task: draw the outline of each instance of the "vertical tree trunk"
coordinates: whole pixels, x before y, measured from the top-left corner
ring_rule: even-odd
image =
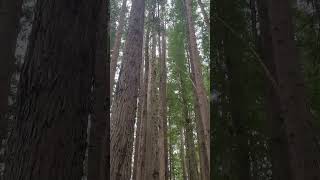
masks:
[[[125,46],[124,53],[123,69],[119,76],[118,84],[113,103],[112,103],[111,126],[111,159],[110,164],[112,164],[111,169],[111,180],[126,180],[130,179],[131,173],[131,163],[134,129],[134,120],[136,116],[137,102],[139,82],[142,54],[144,22],[145,0],[137,0],[133,1],[130,16],[128,34]]]
[[[72,2],[60,0],[50,1],[41,1],[37,3],[35,18],[27,56],[23,68],[18,93],[17,123],[8,142],[8,158],[6,162],[6,171],[4,176],[6,180],[28,180],[59,179],[63,180],[72,179],[81,179],[83,167],[82,165],[85,153],[87,120],[89,111],[89,103],[94,65],[96,41],[96,34],[101,0]]]
[[[183,180],[187,180],[187,175],[186,168],[187,170],[185,162],[186,161],[185,158],[185,151],[184,146],[185,142],[184,139],[184,135],[183,137],[184,133],[183,128],[181,128],[181,131],[180,135],[181,139],[180,146],[180,158],[181,162],[182,174]]]
[[[107,37],[107,17],[106,12],[107,8],[107,1],[103,0],[102,8],[99,12],[101,13],[100,18],[99,25],[99,29],[97,35],[97,45],[95,65],[94,88],[94,99],[93,112],[91,120],[90,135],[88,151],[88,180],[105,180],[104,174],[106,169],[103,165],[105,160],[102,152],[105,150],[103,147],[105,143],[105,132],[110,130],[105,128],[107,123],[108,123],[106,117],[108,116],[105,104],[106,96],[110,94],[106,94],[107,83],[106,64],[107,56],[106,52],[108,38]]]
[[[17,29],[18,23],[18,19],[20,15],[22,0],[1,0],[0,11],[0,40],[1,38],[0,45],[0,85],[0,147],[3,140],[7,134],[8,121],[6,116],[8,112],[8,99],[10,88],[10,80],[14,67],[14,62],[15,60],[14,55],[16,44],[18,28]]]
[[[190,51],[190,61],[193,67],[194,79],[195,86],[196,92],[195,96],[196,95],[200,111],[201,123],[202,128],[203,126],[203,133],[205,142],[207,159],[210,161],[210,131],[209,110],[209,104],[206,90],[205,90],[202,73],[201,67],[201,63],[197,46],[195,32],[194,24],[192,14],[192,1],[190,0],[185,0],[185,4],[187,17],[188,40]]]
[[[159,100],[159,124],[160,122],[159,130],[160,152],[160,179],[163,180],[168,180],[168,153],[167,132],[167,111],[166,82],[167,78],[166,61],[166,37],[165,30],[166,32],[165,25],[165,4],[164,1],[161,7],[162,15],[161,20],[162,18],[162,22],[160,30],[162,38],[162,49],[159,49],[159,52],[161,52],[160,61],[160,75]],[[160,37],[159,39],[159,44],[160,42]]]
[[[158,147],[159,149],[158,142],[158,116],[156,108],[157,97],[156,76],[157,78],[156,69],[156,32],[153,28],[152,39],[152,59],[149,64],[149,75],[148,84],[147,111],[146,134],[146,142],[145,165],[145,173],[144,171],[145,176],[144,180],[159,180],[159,166]]]
[[[193,130],[191,120],[189,116],[188,106],[186,105],[188,104],[187,100],[185,87],[185,83],[183,79],[181,73],[180,76],[180,88],[183,110],[183,118],[185,119],[185,123],[186,145],[186,158],[188,162],[188,174],[189,180],[198,180],[199,176],[197,169],[197,165],[195,149],[194,142],[193,134]]]
[[[210,20],[208,14],[205,9],[205,7],[201,0],[197,0],[198,2],[199,7],[200,5],[200,9],[204,17],[205,25],[206,23],[207,28],[210,28]]]
[[[133,179],[136,179],[137,172],[138,166],[138,158],[140,150],[141,136],[140,134],[142,133],[141,131],[143,123],[143,106],[144,90],[145,85],[144,84],[144,72],[143,74],[144,66],[144,62],[142,62],[142,67],[140,73],[140,79],[139,96],[138,107],[136,129],[136,133],[135,144],[134,148],[135,148],[134,156],[133,175],[132,174]]]
[[[281,107],[281,112],[286,128],[286,133],[288,140],[288,148],[291,179],[295,180],[306,179],[320,179],[320,174],[318,161],[320,157],[319,153],[319,149],[316,149],[315,144],[313,140],[314,136],[313,132],[310,126],[311,114],[307,104],[305,85],[300,69],[300,65],[298,61],[298,55],[294,40],[294,37],[290,4],[288,0],[270,0],[269,5],[270,28],[271,30],[273,50],[279,88]]]
[[[266,79],[266,102],[266,106],[268,118],[269,131],[270,135],[270,144],[269,142],[272,167],[272,179],[275,180],[291,179],[289,175],[289,159],[287,150],[288,148],[284,126],[284,123],[281,119],[281,110],[280,105],[279,96],[273,87],[269,80]],[[259,49],[262,55],[262,58],[265,64],[275,79],[276,75],[276,71],[273,57],[272,44],[272,39],[269,28],[270,27],[269,20],[267,2],[266,0],[258,0],[257,2],[259,18],[261,35],[259,46]]]
[[[141,173],[145,172],[145,161],[146,143],[146,134],[147,114],[147,99],[148,95],[147,93],[149,78],[149,49],[150,33],[150,29],[148,26],[146,34],[145,47],[145,54],[144,52],[145,58],[145,71],[143,93],[143,100],[142,115],[141,119],[142,119],[140,130],[139,152],[138,156],[137,169],[136,176],[133,176],[134,180],[138,180],[143,178],[143,174]]]
[[[117,61],[119,56],[119,52],[121,44],[121,40],[124,29],[125,23],[125,16],[127,9],[127,5],[126,7],[127,1],[128,0],[123,0],[122,3],[122,5],[119,17],[119,24],[117,29],[114,43],[111,54],[111,60],[110,79],[110,83],[111,93],[113,92],[113,88],[114,86],[116,69],[117,65]],[[112,101],[112,98],[111,99]]]

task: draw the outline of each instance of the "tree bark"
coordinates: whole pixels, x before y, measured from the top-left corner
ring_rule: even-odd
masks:
[[[117,64],[121,44],[121,40],[124,29],[125,23],[125,17],[127,9],[126,3],[127,5],[127,0],[123,0],[122,3],[121,11],[119,17],[119,24],[117,29],[114,43],[111,54],[111,59],[110,80],[111,83],[110,84],[111,92],[112,94],[113,90],[115,80],[115,76]],[[112,101],[112,98],[111,99]]]
[[[109,152],[102,152],[107,150],[103,148],[105,142],[105,132],[110,130],[106,128],[107,123],[109,123],[107,116],[109,116],[106,109],[105,102],[107,94],[106,95],[107,83],[106,65],[107,53],[107,44],[106,44],[108,40],[107,35],[107,17],[106,13],[108,8],[106,0],[104,0],[100,11],[101,15],[100,14],[99,29],[97,35],[97,47],[95,64],[94,87],[94,99],[93,112],[91,120],[90,135],[88,151],[88,180],[105,180],[106,178],[104,175],[106,170],[104,164],[104,154]]]
[[[147,93],[149,78],[149,50],[150,32],[150,28],[147,28],[145,44],[145,54],[144,52],[145,58],[145,69],[144,84],[143,91],[144,89],[143,96],[143,100],[142,115],[141,119],[142,119],[140,132],[139,151],[138,157],[137,168],[136,176],[132,177],[137,180],[144,178],[142,173],[145,172],[145,161],[146,143],[146,134],[147,114],[147,99],[148,95]]]
[[[146,135],[146,142],[145,165],[145,173],[144,171],[145,176],[144,180],[159,180],[159,160],[158,147],[159,149],[158,142],[158,124],[159,126],[158,119],[157,109],[156,107],[157,97],[156,76],[157,78],[156,69],[156,32],[154,28],[152,35],[152,61],[150,61],[149,66],[148,92],[147,105],[147,112]]]
[[[269,141],[271,159],[272,167],[272,179],[277,180],[290,179],[289,169],[289,159],[287,150],[288,146],[285,132],[284,123],[281,119],[281,107],[279,99],[279,96],[273,87],[270,81],[266,79],[266,105],[269,134],[270,134],[270,143]],[[272,44],[272,38],[271,33],[269,29],[270,25],[268,13],[267,0],[258,0],[257,2],[259,18],[261,35],[259,46],[258,48],[262,56],[263,61],[275,79],[276,75],[276,70],[273,57]]]
[[[197,0],[198,2],[199,7],[200,5],[200,9],[204,17],[205,25],[206,23],[207,28],[210,28],[210,20],[208,14],[205,9],[205,7],[201,0]]]
[[[59,179],[63,180],[76,179],[81,179],[86,142],[86,129],[89,110],[89,103],[94,65],[96,41],[96,34],[101,0],[87,1],[77,1],[50,0],[37,2],[35,18],[27,56],[23,68],[18,93],[17,123],[8,142],[8,158],[6,162],[6,171],[4,176],[6,180],[28,180]]]
[[[183,180],[187,180],[187,173],[186,168],[187,170],[186,166],[185,162],[186,162],[185,154],[185,150],[184,145],[185,145],[184,136],[183,137],[184,133],[183,128],[181,128],[181,132],[180,135],[181,139],[180,146],[180,158],[181,162],[182,174]]]
[[[1,58],[0,65],[0,100],[0,146],[3,140],[7,134],[8,120],[7,114],[9,110],[8,103],[8,98],[10,90],[10,81],[11,75],[14,69],[14,65],[15,59],[14,54],[15,50],[18,31],[18,21],[20,14],[22,4],[22,0],[2,0],[0,8],[0,50],[1,48],[0,55],[0,60]]]
[[[320,179],[319,162],[320,157],[319,153],[319,149],[315,147],[314,136],[311,125],[309,124],[311,121],[311,115],[310,110],[307,104],[305,85],[300,69],[300,65],[298,61],[298,55],[294,40],[294,36],[290,4],[289,0],[271,0],[269,4],[270,30],[271,30],[273,50],[278,82],[281,107],[281,117],[284,122],[286,129],[286,133],[288,144],[288,148],[291,179],[295,180],[306,179]]]
[[[126,180],[130,179],[131,173],[131,162],[133,146],[134,124],[136,114],[139,83],[139,79],[141,64],[143,40],[144,22],[145,0],[137,0],[132,2],[132,7],[130,15],[128,34],[124,51],[124,60],[122,64],[123,68],[120,74],[117,88],[117,92],[115,92],[114,100],[112,104],[111,125],[111,159],[110,163],[112,164],[111,169],[111,180]]]
[[[190,61],[193,68],[192,70],[194,75],[194,81],[196,92],[195,96],[197,97],[196,99],[198,102],[199,107],[200,111],[201,122],[200,124],[203,128],[203,138],[205,141],[207,159],[208,159],[210,163],[210,132],[209,109],[209,105],[207,93],[204,86],[203,77],[201,68],[201,64],[199,54],[197,47],[195,32],[194,24],[192,14],[192,4],[191,0],[185,0],[185,4],[187,17],[188,41],[190,53]]]

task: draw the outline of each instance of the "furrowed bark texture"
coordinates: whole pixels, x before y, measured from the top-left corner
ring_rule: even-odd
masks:
[[[319,149],[315,147],[314,136],[310,123],[311,119],[311,115],[310,110],[307,104],[306,89],[299,63],[297,49],[295,45],[291,11],[289,0],[269,0],[269,6],[270,28],[271,29],[272,41],[277,78],[278,79],[282,118],[286,127],[286,133],[288,140],[288,149],[290,164],[290,172],[292,180],[311,179],[320,179],[319,162],[320,157],[319,153]]]
[[[141,119],[142,119],[140,130],[139,152],[138,156],[137,169],[136,176],[132,177],[136,180],[142,179],[143,175],[142,172],[144,172],[145,166],[145,161],[146,143],[146,133],[147,113],[147,98],[148,96],[147,91],[148,87],[149,71],[149,50],[150,32],[150,28],[147,28],[145,44],[145,59],[145,71],[143,91],[143,100],[142,115]]]
[[[115,76],[117,64],[117,60],[118,60],[121,43],[121,40],[124,29],[125,23],[125,16],[127,9],[127,5],[126,7],[127,1],[128,0],[123,0],[120,14],[119,19],[119,23],[116,34],[115,39],[115,41],[112,49],[111,56],[110,82],[111,93],[113,90],[115,80]]]
[[[131,173],[131,158],[133,147],[134,124],[136,115],[139,83],[139,78],[141,65],[143,40],[144,20],[145,0],[137,0],[133,2],[130,15],[127,39],[125,45],[122,69],[120,73],[116,91],[112,105],[111,124],[111,164],[111,180],[126,180],[130,179]]]
[[[106,170],[103,161],[105,160],[102,152],[106,150],[102,147],[105,145],[105,136],[106,126],[109,122],[106,117],[108,116],[105,104],[106,96],[110,94],[106,94],[107,82],[106,66],[107,54],[107,25],[107,15],[106,17],[107,9],[107,0],[103,0],[103,4],[100,9],[100,14],[99,29],[97,35],[97,45],[96,56],[94,82],[94,97],[93,112],[91,120],[90,136],[88,151],[88,180],[105,180],[104,174]]]
[[[9,110],[8,105],[8,99],[10,88],[10,80],[14,67],[14,63],[15,59],[14,55],[16,44],[18,28],[18,20],[20,16],[21,7],[22,3],[22,0],[2,0],[0,10],[0,70],[0,144],[7,134],[8,121],[6,116]]]
[[[86,133],[91,87],[91,81],[93,73],[96,48],[96,34],[100,8],[102,4],[102,0],[80,1],[50,0],[46,1],[39,1],[37,4],[30,44],[22,71],[18,94],[17,123],[8,142],[8,158],[6,162],[6,171],[4,176],[6,180],[59,180],[81,179],[86,145]]]

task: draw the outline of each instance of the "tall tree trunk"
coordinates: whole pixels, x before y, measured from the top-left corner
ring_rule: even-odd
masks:
[[[157,77],[156,70],[156,32],[153,28],[152,39],[152,57],[149,66],[148,92],[147,103],[147,111],[146,134],[146,146],[145,161],[145,165],[144,180],[159,180],[159,166],[158,147],[159,149],[158,142],[158,117],[156,105],[157,100],[157,96],[156,77]]]
[[[204,17],[205,25],[206,23],[207,28],[210,28],[210,20],[208,14],[205,9],[205,7],[202,1],[201,0],[197,0],[198,2],[199,7],[200,5],[200,9]]]
[[[207,156],[207,149],[204,137],[204,132],[201,120],[200,112],[200,108],[198,98],[199,97],[195,96],[194,108],[195,112],[196,123],[197,129],[197,133],[199,142],[199,148],[201,172],[200,175],[201,173],[202,180],[209,180],[210,178],[210,170],[209,168],[210,164],[209,160]],[[193,65],[191,62],[190,55],[190,47],[189,45],[186,51],[187,59],[189,66],[190,75],[192,82],[195,82],[194,66]],[[196,89],[194,85],[192,89],[193,90],[193,94],[196,94]]]
[[[162,49],[159,49],[159,52],[161,52],[160,61],[160,72],[159,70],[160,75],[159,100],[159,124],[160,122],[159,130],[160,152],[160,179],[163,180],[168,180],[168,152],[167,131],[167,100],[166,91],[167,93],[166,86],[167,75],[166,64],[166,37],[165,30],[166,32],[165,25],[165,3],[163,2],[162,6],[161,4],[162,21],[160,30],[162,38]],[[160,42],[160,37],[159,39],[159,44]]]
[[[83,167],[82,165],[85,153],[87,120],[89,111],[89,103],[94,65],[96,41],[96,33],[100,8],[102,4],[102,0],[72,2],[60,0],[50,1],[41,1],[37,3],[35,18],[27,56],[23,68],[18,93],[17,123],[8,141],[8,158],[6,162],[5,180],[28,180],[59,179],[63,180],[72,179],[81,179]]]
[[[188,42],[190,50],[190,60],[191,64],[193,67],[195,90],[196,88],[196,95],[200,111],[201,123],[202,128],[203,126],[203,133],[205,142],[207,159],[210,161],[210,131],[209,110],[209,104],[208,100],[207,93],[204,86],[201,64],[199,53],[197,46],[195,32],[194,23],[192,15],[192,1],[190,0],[185,0],[186,13],[187,15]]]
[[[145,90],[144,89],[145,86],[144,81],[144,60],[142,63],[142,67],[140,73],[140,82],[139,93],[138,110],[137,114],[136,133],[135,144],[134,148],[135,148],[134,156],[133,175],[132,174],[133,179],[136,179],[137,172],[138,166],[138,155],[139,157],[141,139],[142,139],[140,134],[142,133],[141,131],[143,123],[143,103],[144,94]]]
[[[130,16],[128,34],[124,51],[124,60],[122,64],[123,68],[120,74],[117,89],[112,105],[111,124],[111,159],[110,164],[112,164],[111,169],[111,180],[126,180],[130,179],[131,173],[131,158],[133,148],[134,122],[136,116],[137,102],[139,83],[139,78],[141,65],[143,42],[144,20],[145,0],[137,0],[133,1]]]
[[[187,180],[187,173],[186,168],[187,170],[186,166],[185,161],[186,163],[185,151],[184,144],[185,146],[184,135],[183,137],[184,133],[183,128],[181,128],[181,132],[180,135],[181,139],[180,146],[180,158],[181,162],[182,174],[183,180]]]
[[[314,164],[320,159],[319,149],[316,149],[314,139],[313,139],[315,135],[310,127],[311,115],[310,110],[307,104],[305,85],[300,69],[300,65],[298,61],[298,55],[294,40],[294,37],[290,4],[288,0],[270,0],[269,5],[270,28],[271,32],[274,57],[279,87],[279,91],[281,106],[281,112],[286,128],[286,133],[288,140],[288,148],[291,179],[295,180],[306,179],[320,179],[320,173],[318,163]]]
[[[125,17],[127,9],[126,3],[127,5],[127,0],[123,0],[122,3],[122,5],[119,17],[119,24],[117,28],[115,39],[111,54],[111,60],[110,79],[110,83],[111,92],[112,94],[113,90],[115,80],[115,76],[117,64],[121,44],[121,40],[124,29],[125,23]],[[112,98],[111,99],[112,101]]]
[[[15,59],[14,55],[16,44],[18,28],[17,28],[22,4],[22,0],[2,0],[0,7],[0,40],[1,38],[0,45],[0,85],[0,147],[3,140],[7,134],[8,120],[7,114],[9,109],[8,106],[8,99],[10,88],[10,80],[12,72],[13,72]]]
[[[97,45],[95,66],[94,87],[94,99],[93,112],[91,120],[90,135],[88,151],[88,180],[103,180],[107,179],[104,176],[106,170],[103,164],[105,164],[104,160],[105,160],[102,152],[106,150],[103,147],[105,143],[105,132],[110,130],[106,129],[107,119],[106,117],[108,116],[105,104],[106,96],[110,94],[106,94],[107,82],[106,66],[107,54],[107,44],[106,44],[108,40],[107,35],[107,17],[106,13],[107,5],[107,1],[103,0],[102,7],[100,11],[101,15],[100,16],[99,29],[97,35]]]
[[[148,95],[147,93],[149,78],[149,49],[150,33],[150,29],[148,26],[146,34],[145,47],[145,54],[144,52],[145,58],[145,71],[143,93],[143,100],[142,115],[141,119],[142,119],[140,130],[139,152],[138,156],[137,169],[136,176],[133,176],[134,180],[139,180],[143,178],[143,174],[142,174],[145,170],[145,161],[146,143],[146,133],[147,113],[147,99]]]
[[[289,159],[287,151],[288,147],[284,126],[284,123],[281,119],[281,110],[280,105],[279,96],[273,87],[270,81],[266,79],[266,106],[267,112],[270,137],[271,138],[269,143],[272,167],[272,179],[275,180],[291,179],[289,175]],[[275,79],[276,75],[276,71],[273,57],[272,44],[272,38],[269,29],[270,25],[268,13],[267,0],[258,0],[257,2],[259,18],[261,35],[259,46],[259,50],[262,55],[262,58],[265,64]]]
[[[199,179],[199,175],[197,169],[197,165],[195,149],[192,124],[191,120],[189,116],[189,113],[187,104],[188,104],[187,100],[185,86],[186,88],[185,83],[183,79],[181,74],[179,75],[180,81],[180,92],[182,101],[183,113],[183,118],[185,119],[185,123],[186,145],[186,158],[188,162],[188,174],[189,180],[197,180]]]

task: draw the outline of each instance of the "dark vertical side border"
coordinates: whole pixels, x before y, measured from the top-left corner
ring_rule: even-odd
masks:
[[[214,33],[213,30],[214,30],[213,23],[214,19],[213,16],[215,0],[210,0],[210,13],[209,11],[210,17],[210,60],[210,64],[209,62],[210,70],[210,92],[209,96],[210,102],[210,180],[215,179],[213,178],[214,166],[214,152],[213,141],[214,117],[214,104],[213,99],[212,97],[214,92],[213,89],[213,65],[214,62],[213,57],[214,50],[213,45],[213,38],[212,38]]]
[[[105,129],[106,135],[106,157],[105,155],[106,160],[105,169],[106,167],[105,176],[106,180],[110,180],[110,103],[111,99],[110,84],[110,40],[110,0],[105,0],[107,8],[106,19],[107,24],[106,25],[107,36],[106,51],[107,56],[106,61],[106,76],[107,74],[106,83],[106,95],[105,105],[107,116],[106,115],[107,119],[106,130]],[[104,166],[101,167],[104,168]]]

